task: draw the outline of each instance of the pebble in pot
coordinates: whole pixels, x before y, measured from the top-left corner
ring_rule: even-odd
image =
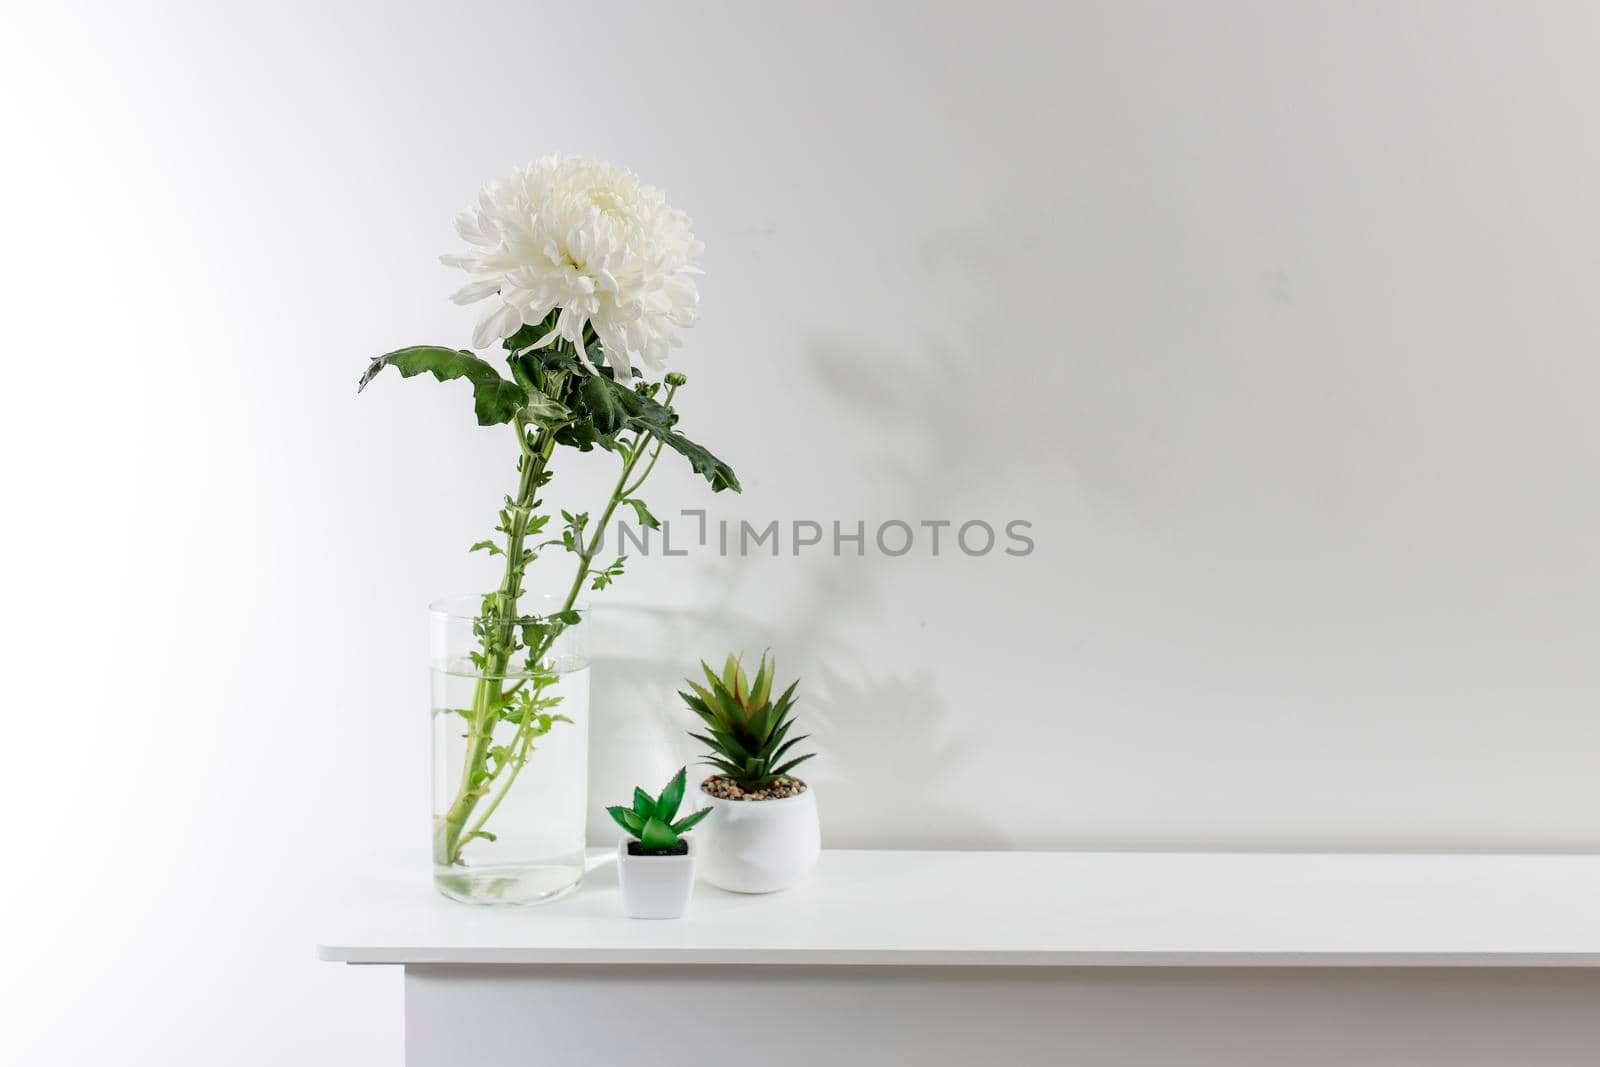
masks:
[[[754,680],[748,679],[738,658],[730,654],[720,675],[702,662],[706,685],[691,680],[681,696],[708,729],[690,735],[708,747],[705,761],[720,771],[701,784],[702,801],[717,814],[702,833],[701,877],[712,885],[735,892],[764,893],[790,888],[808,876],[820,854],[820,832],[814,791],[789,772],[814,754],[793,755],[793,749],[809,735],[791,736],[797,682],[791,683],[775,701],[770,697],[777,666],[763,655]]]
[[[675,820],[686,791],[686,768],[680,770],[655,798],[636,786],[632,806],[610,806],[607,810],[627,835],[618,844],[618,869],[625,913],[632,918],[665,919],[682,917],[690,898],[695,878],[695,849],[686,832],[713,813],[709,807]]]

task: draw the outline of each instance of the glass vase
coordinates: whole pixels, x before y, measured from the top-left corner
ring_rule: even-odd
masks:
[[[564,605],[545,597],[524,595],[512,617],[485,616],[485,599],[474,597],[442,601],[431,606],[432,838],[435,888],[448,897],[468,903],[518,905],[552,900],[574,889],[582,879],[585,855],[590,676],[584,625],[549,621]],[[580,605],[568,619],[587,617]]]

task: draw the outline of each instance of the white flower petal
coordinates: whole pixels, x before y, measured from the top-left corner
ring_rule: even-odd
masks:
[[[461,305],[475,303],[499,291],[503,285],[503,280],[495,276],[470,282],[455,292],[450,299],[454,302]]]
[[[464,212],[455,219],[455,228],[459,237],[471,244],[480,245],[488,243],[488,239],[481,230],[477,216],[470,212]]]
[[[513,306],[502,302],[488,308],[480,318],[475,328],[473,338],[473,347],[481,349],[510,335],[520,324],[520,310]]]

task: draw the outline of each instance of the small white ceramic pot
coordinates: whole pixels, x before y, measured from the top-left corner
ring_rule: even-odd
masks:
[[[632,918],[645,919],[671,919],[681,917],[686,909],[694,886],[696,849],[694,841],[687,835],[683,838],[689,850],[681,855],[658,856],[629,854],[630,838],[621,839],[618,846],[618,873],[625,914]]]
[[[699,825],[701,878],[722,889],[744,893],[765,893],[790,888],[805,878],[814,867],[820,854],[820,831],[814,790],[809,787],[798,796],[754,801],[723,799],[698,791],[699,801],[716,810]]]

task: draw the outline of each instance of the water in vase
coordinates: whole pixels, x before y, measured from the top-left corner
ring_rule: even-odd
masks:
[[[432,669],[434,881],[437,888],[450,898],[480,904],[528,904],[552,899],[575,888],[583,876],[585,852],[590,673],[587,657],[570,655],[554,658],[555,681],[535,691],[535,679],[520,675],[488,680],[467,660],[451,660],[448,669]],[[489,728],[474,738],[471,725],[475,708],[500,707]],[[539,716],[549,716],[548,729],[541,732]],[[538,700],[518,700],[524,688]],[[464,772],[475,775],[477,781],[463,783]]]

